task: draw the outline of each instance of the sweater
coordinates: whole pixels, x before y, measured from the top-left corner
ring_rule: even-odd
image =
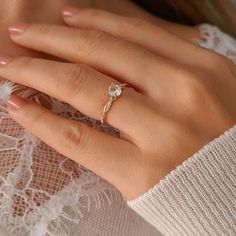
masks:
[[[159,230],[164,235],[182,236],[197,235],[212,235],[216,236],[231,235],[236,235],[236,125],[217,138],[204,147],[190,158],[185,161],[146,193],[131,201],[127,201],[128,205],[137,213]]]

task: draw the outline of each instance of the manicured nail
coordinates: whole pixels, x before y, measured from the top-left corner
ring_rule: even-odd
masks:
[[[7,102],[7,105],[8,109],[14,112],[17,111],[22,108],[22,107],[28,103],[30,103],[27,100],[16,95],[11,95]]]
[[[77,8],[71,7],[67,7],[63,9],[62,13],[63,17],[67,18],[72,17],[79,12],[79,9]]]
[[[25,30],[29,27],[29,24],[25,23],[19,23],[14,25],[13,25],[8,28],[11,36],[20,36],[23,32],[24,34]]]
[[[13,60],[13,57],[8,56],[4,55],[0,55],[0,66],[2,66],[6,65]]]

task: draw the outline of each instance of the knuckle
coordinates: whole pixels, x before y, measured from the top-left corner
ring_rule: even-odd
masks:
[[[84,138],[83,137],[85,132],[83,130],[83,126],[80,124],[74,121],[70,121],[70,123],[65,123],[61,131],[61,135],[59,135],[59,144],[60,146],[69,150],[73,152],[80,152],[80,151],[82,148],[84,142]]]
[[[34,24],[32,28],[31,29],[33,33],[40,36],[44,36],[44,35],[49,33],[53,26],[49,24]]]
[[[192,76],[192,78],[188,80],[186,84],[184,90],[183,88],[184,93],[185,105],[188,111],[194,113],[199,111],[199,109],[201,109],[206,100],[206,97],[209,93],[208,88],[204,82],[198,78],[193,78]]]
[[[134,30],[142,28],[145,26],[146,26],[147,22],[142,19],[138,18],[130,18],[129,25],[130,23],[130,25]]]
[[[39,115],[38,112],[35,116],[31,116],[29,123],[28,121],[29,128],[30,130],[34,130],[34,129],[40,122],[38,121],[43,120],[44,120],[44,116],[47,116],[49,111],[46,109],[45,109],[41,111]]]
[[[106,44],[108,38],[108,34],[99,30],[88,30],[90,31],[84,30],[82,36],[80,33],[76,39],[75,37],[75,45],[80,53],[80,56],[84,58],[88,57],[89,56],[96,51],[101,47]]]
[[[173,73],[174,71],[176,75],[179,80],[181,80],[181,82],[185,83],[189,81],[190,79],[194,79],[196,76],[194,72],[195,71],[193,71],[190,69],[184,66],[177,66],[179,67],[175,67],[173,71]]]
[[[182,104],[184,105],[184,109],[188,111],[191,115],[192,112],[194,114],[200,110],[203,106],[209,96],[210,96],[211,92],[208,86],[207,85],[207,80],[204,80],[200,77],[204,76],[200,74],[193,69],[193,70],[189,69],[181,68],[177,71],[179,79],[178,80],[179,84],[178,85],[181,89]]]
[[[70,98],[71,99],[75,97],[79,94],[80,94],[87,90],[86,89],[87,84],[89,75],[89,68],[85,65],[82,64],[78,65],[73,65],[73,66],[65,75],[63,80],[59,81],[59,86],[64,88],[62,89],[65,90],[66,96]]]
[[[35,59],[34,59],[30,57],[21,57],[17,58],[13,61],[14,67],[21,69],[27,66],[27,67],[31,67],[31,65]]]
[[[88,15],[90,17],[95,19],[96,18],[102,16],[103,12],[100,10],[95,9],[91,8],[86,8],[88,9],[84,9],[83,12],[84,13]]]
[[[213,66],[214,64],[217,69],[219,65],[220,66],[221,66],[226,64],[227,60],[225,57],[219,54],[216,54],[216,53],[212,55],[212,60]]]
[[[139,18],[124,17],[124,19],[119,22],[118,25],[118,32],[120,32],[120,34],[126,36],[131,34],[131,35],[135,32],[142,30],[145,26],[146,28],[147,22]]]
[[[211,55],[209,56],[208,54],[207,64],[206,62],[205,72],[208,77],[207,77],[210,82],[214,83],[217,81],[227,80],[231,78],[232,78],[232,74],[234,77],[235,65],[232,60],[222,55],[213,52],[209,54]]]
[[[207,64],[210,68],[215,68],[213,69],[221,68],[227,65],[228,65],[229,61],[229,59],[228,59],[224,56],[220,54],[213,52],[207,52],[206,58]]]

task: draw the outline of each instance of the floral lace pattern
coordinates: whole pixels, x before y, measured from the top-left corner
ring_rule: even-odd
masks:
[[[15,235],[27,235],[30,233],[33,235],[39,235],[34,233],[36,228],[40,228],[40,235],[50,235],[53,231],[56,236],[61,229],[60,222],[63,217],[68,218],[70,214],[66,212],[70,207],[75,213],[70,215],[71,220],[79,222],[79,218],[82,217],[84,210],[88,211],[92,207],[98,208],[110,203],[120,198],[120,194],[107,182],[103,180],[88,170],[56,152],[51,148],[38,139],[33,136],[9,117],[5,105],[1,102],[0,109],[0,214],[1,227]],[[113,134],[118,135],[116,130],[113,130],[109,127],[101,126],[99,122],[88,118],[84,116],[67,104],[58,101],[51,98],[52,110],[62,116],[83,122],[89,125]],[[10,92],[11,84],[9,82],[1,84],[1,89]],[[79,202],[83,199],[87,202],[85,206]],[[38,99],[36,95],[32,99]],[[47,230],[50,226],[50,231]]]
[[[39,102],[47,103],[53,112],[66,118],[81,121],[92,127],[99,129],[112,135],[119,136],[118,131],[97,121],[87,117],[82,114],[69,105],[47,96],[39,95],[32,89],[22,89],[22,86],[14,84],[8,81],[1,81],[0,84],[0,223],[0,231],[1,235],[11,235],[26,236],[31,235],[38,236],[75,235],[75,229],[79,228],[81,220],[85,214],[89,212],[93,209],[105,209],[111,204],[124,201],[120,193],[110,184],[82,166],[61,155],[38,139],[11,119],[8,114],[5,103],[11,93],[16,93],[21,96]],[[222,54],[226,56],[236,63],[236,41],[232,38],[221,31],[216,27],[207,24],[203,24],[199,26],[202,35],[202,39],[197,41],[198,44]],[[122,226],[128,219],[123,219],[124,222],[118,223]],[[126,235],[117,233],[117,235]]]

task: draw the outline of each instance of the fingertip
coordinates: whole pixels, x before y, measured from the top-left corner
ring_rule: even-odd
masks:
[[[66,20],[73,18],[73,16],[75,16],[78,12],[79,14],[80,8],[76,7],[65,7],[64,9],[63,7],[62,14],[63,18]]]
[[[8,110],[15,113],[16,112],[21,109],[30,102],[24,98],[20,97],[16,95],[11,95],[8,100],[7,102],[7,106]]]
[[[0,54],[0,66],[2,67],[6,65],[11,62],[14,58],[14,57],[7,55]]]
[[[30,25],[31,24],[25,23],[17,23],[15,24],[14,24],[8,27],[9,32],[11,37],[14,37],[12,38],[19,36],[21,36],[26,30]]]

